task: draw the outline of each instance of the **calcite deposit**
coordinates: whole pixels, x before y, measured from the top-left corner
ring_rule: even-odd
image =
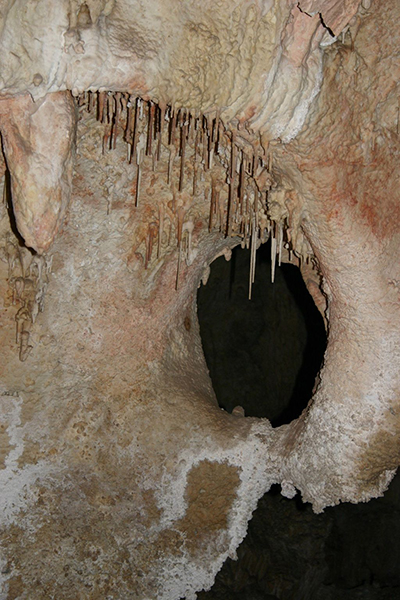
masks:
[[[33,249],[40,254],[48,250],[63,220],[71,194],[72,164],[72,153],[75,140],[75,108],[72,98],[66,93],[49,94],[34,102],[30,95],[26,94],[0,101],[0,117],[3,146],[11,181],[12,208],[18,230],[23,238],[25,246]]]
[[[91,598],[189,600],[211,585],[226,556],[234,557],[259,498],[276,482],[289,499],[298,493],[318,511],[341,502],[361,502],[384,493],[399,464],[399,281],[399,188],[396,167],[399,151],[399,68],[397,53],[400,11],[391,0],[364,2],[337,0],[207,2],[112,0],[0,0],[0,127],[3,145],[3,202],[0,208],[0,336],[0,564],[2,599]],[[240,243],[251,249],[250,284],[255,280],[255,252],[270,238],[273,270],[284,260],[299,265],[328,326],[328,345],[318,387],[305,412],[293,423],[274,429],[266,419],[244,418],[242,410],[230,415],[218,407],[203,356],[196,311],[196,291],[214,259]]]

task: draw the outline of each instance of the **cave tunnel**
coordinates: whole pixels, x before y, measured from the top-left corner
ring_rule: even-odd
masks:
[[[326,345],[326,335],[323,319],[306,287],[298,267],[284,262],[275,271],[274,283],[271,282],[270,242],[262,245],[257,253],[256,275],[249,301],[249,275],[250,251],[237,246],[233,251],[229,262],[221,256],[212,263],[207,284],[198,290],[198,313],[204,353],[219,406],[230,413],[237,406],[242,406],[247,417],[267,417],[275,427],[289,422],[300,415],[310,399],[321,366]]]
[[[228,558],[219,572],[211,589],[198,594],[198,600],[391,600],[400,599],[400,478],[396,476],[384,496],[364,504],[343,504],[328,508],[321,514],[314,514],[310,504],[303,503],[298,494],[292,501],[281,496],[279,485],[275,485],[261,498],[249,524],[247,535],[238,549],[238,559],[234,561]],[[236,405],[242,405],[246,416],[267,417],[275,427],[289,422],[299,416],[310,400],[326,346],[326,336],[323,320],[306,288],[299,269],[287,263],[276,269],[275,282],[271,284],[270,245],[265,243],[258,251],[255,283],[252,292],[252,299],[248,300],[249,252],[236,246],[228,263],[222,256],[212,263],[208,282],[198,291],[198,312],[203,348],[213,385],[220,407],[230,413]]]

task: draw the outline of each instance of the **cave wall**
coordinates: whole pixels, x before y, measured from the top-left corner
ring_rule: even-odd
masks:
[[[398,152],[397,65],[398,8],[387,0],[358,8],[358,2],[272,2],[212,3],[66,2],[1,0],[0,123],[4,157],[0,233],[1,363],[1,585],[4,598],[23,598],[194,598],[197,591],[209,587],[227,555],[233,558],[259,497],[276,482],[287,498],[299,493],[317,512],[342,501],[363,502],[384,493],[398,466],[399,263],[398,194],[396,163]],[[274,430],[268,420],[229,415],[218,407],[203,356],[196,314],[196,291],[211,262],[240,242],[251,250],[253,265],[258,245],[271,238],[273,260],[312,262],[317,276],[304,277],[328,323],[329,335],[320,385],[301,418]]]

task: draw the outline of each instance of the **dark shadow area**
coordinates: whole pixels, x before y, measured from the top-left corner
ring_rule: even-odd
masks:
[[[306,288],[299,269],[291,264],[283,264],[275,270],[275,282],[271,284],[270,245],[265,243],[257,252],[256,280],[252,292],[252,299],[248,300],[248,287],[250,252],[237,247],[233,251],[230,263],[223,256],[213,262],[207,285],[200,288],[198,294],[198,315],[204,352],[219,405],[230,413],[237,404],[244,408],[246,416],[267,417],[274,426],[289,422],[300,415],[310,399],[326,346],[326,335],[322,318]]]
[[[10,173],[8,169],[6,169],[5,174],[5,178],[3,194],[3,202],[5,203],[9,219],[10,225],[12,232],[17,240],[20,247],[25,247],[25,242],[18,230],[17,226],[14,212],[13,208],[11,190],[11,180]],[[28,248],[33,255],[37,253],[32,249]]]
[[[317,515],[313,513],[310,505],[301,503],[300,499],[289,500],[280,496],[280,486],[275,486],[261,498],[249,524],[247,536],[239,547],[237,561],[227,560],[218,574],[211,591],[198,593],[198,600],[400,600],[400,477],[396,476],[384,497],[360,504],[343,504],[326,509],[324,513]]]
[[[18,231],[16,224],[15,216],[13,210],[11,195],[11,182],[10,173],[8,169],[6,169],[5,174],[4,186],[3,195],[3,201],[5,204],[7,209],[7,213],[9,218],[11,230],[17,239],[20,244],[24,242],[23,241]]]

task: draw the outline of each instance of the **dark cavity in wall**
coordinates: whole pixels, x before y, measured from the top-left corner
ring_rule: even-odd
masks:
[[[326,336],[323,320],[306,288],[299,269],[291,264],[283,264],[275,271],[275,282],[271,284],[270,245],[265,243],[257,252],[256,280],[252,292],[252,299],[248,300],[248,289],[250,252],[236,246],[228,263],[223,256],[212,262],[208,283],[198,290],[198,314],[204,352],[214,389],[220,406],[230,413],[237,404],[244,408],[246,416],[267,417],[275,427],[289,422],[300,415],[310,399],[321,364],[326,346]]]
[[[400,600],[400,476],[396,475],[389,488],[383,497],[359,504],[343,504],[328,508],[321,514],[314,514],[310,504],[303,504],[298,496],[291,500],[281,497],[279,484],[261,498],[249,526],[247,535],[239,547],[237,561],[227,560],[218,574],[210,591],[198,593],[197,600]]]

